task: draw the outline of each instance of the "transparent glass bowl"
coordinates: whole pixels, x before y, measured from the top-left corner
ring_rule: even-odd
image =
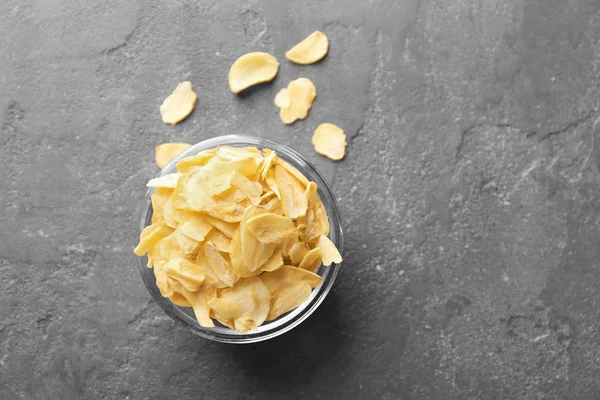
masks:
[[[142,278],[152,297],[171,318],[181,324],[195,334],[214,341],[238,344],[259,342],[281,335],[298,325],[312,314],[322,302],[332,287],[341,264],[333,264],[328,267],[321,266],[316,272],[323,278],[321,284],[313,290],[309,300],[297,308],[275,320],[266,322],[253,332],[241,333],[219,324],[212,328],[205,328],[199,325],[191,308],[179,307],[161,295],[156,283],[153,269],[147,268],[147,256],[139,257],[139,267]],[[335,199],[324,179],[314,166],[296,151],[284,145],[263,138],[241,135],[228,135],[205,140],[191,147],[176,157],[168,163],[158,176],[176,172],[176,164],[178,160],[196,154],[201,151],[223,145],[238,147],[252,146],[261,149],[266,148],[273,149],[277,155],[295,167],[311,181],[317,182],[318,188],[318,193],[326,209],[329,218],[330,228],[329,237],[343,255],[343,236],[339,210]],[[149,189],[145,196],[142,205],[143,212],[140,230],[151,224],[152,210],[150,197],[154,189]]]

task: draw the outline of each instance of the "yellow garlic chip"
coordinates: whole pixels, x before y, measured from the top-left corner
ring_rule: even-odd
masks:
[[[174,233],[175,240],[180,248],[181,252],[189,258],[195,258],[199,252],[200,242],[189,237],[182,232],[181,225],[177,227]]]
[[[214,327],[214,318],[230,328],[243,333],[254,330],[268,318],[273,319],[297,307],[309,298],[312,289],[319,285],[321,277],[314,273],[321,265],[341,261],[335,246],[326,237],[330,229],[326,210],[318,195],[317,185],[269,149],[244,148],[221,146],[180,160],[177,164],[179,171],[153,180],[149,185],[155,187],[152,196],[152,224],[144,229],[134,252],[138,255],[148,254],[148,268],[153,268],[157,287],[175,305],[192,308],[199,324],[204,327]]]
[[[222,193],[218,195],[213,196],[213,200],[218,204],[237,203],[242,203],[249,202],[249,200],[245,194],[236,187],[232,185],[232,187]]]
[[[343,130],[337,126],[329,123],[323,123],[317,127],[313,135],[312,140],[316,152],[329,158],[332,160],[338,161],[344,158],[347,143],[346,140],[346,136]]]
[[[229,223],[211,216],[205,215],[204,218],[207,222],[227,236],[232,239],[238,227],[238,225],[234,223]]]
[[[160,145],[155,148],[155,159],[157,166],[162,170],[174,157],[190,147],[192,145],[185,143],[165,143]]]
[[[283,215],[283,212],[281,200],[280,201],[277,197],[270,199],[267,203],[262,206],[266,212],[272,213],[280,215]]]
[[[164,210],[165,204],[170,198],[172,196],[173,190],[169,188],[157,188],[151,196],[151,201],[153,213],[152,218],[152,223],[164,221]]]
[[[321,235],[318,240],[316,246],[320,249],[323,265],[329,266],[333,263],[338,264],[342,262],[342,258],[339,252],[336,247],[327,236]]]
[[[309,207],[307,211],[306,218],[306,223],[305,221],[306,228],[304,231],[304,240],[309,243],[313,243],[322,233],[322,228],[319,223],[316,219],[315,214],[315,207]]]
[[[219,290],[217,297],[212,299],[208,304],[214,310],[215,316],[220,322],[234,320],[234,325],[237,330],[241,332],[247,332],[255,329],[265,321],[269,312],[271,299],[271,294],[260,278],[257,277],[241,278],[233,288],[227,288]]]
[[[273,243],[280,244],[292,238],[297,237],[297,230],[293,221],[288,217],[281,216],[273,213],[264,213],[248,220],[245,225],[252,235],[259,240],[262,244]]]
[[[252,181],[243,175],[239,173],[235,173],[230,183],[237,188],[246,195],[253,205],[259,205],[261,201],[262,186],[260,183]]]
[[[265,210],[255,207],[250,207],[245,210],[243,221],[240,223],[241,239],[241,243],[243,264],[250,272],[254,272],[263,266],[269,259],[272,255],[275,248],[276,244],[272,243],[264,244],[259,241],[249,230],[246,225],[249,220],[265,212]]]
[[[274,192],[270,191],[266,192],[262,192],[264,193],[261,195],[261,200],[260,205],[262,205],[269,204],[270,202],[276,195]]]
[[[242,248],[241,235],[241,231],[239,228],[235,233],[232,239],[231,244],[231,251],[230,256],[231,260],[231,264],[236,274],[237,275],[243,278],[259,275],[262,271],[259,269],[252,271],[249,270],[244,263],[243,252]]]
[[[322,279],[319,275],[301,268],[285,265],[280,268],[272,272],[266,272],[260,275],[260,279],[265,283],[272,295],[273,294],[285,287],[293,286],[300,283],[307,283],[312,289],[319,285]]]
[[[185,236],[198,242],[203,242],[211,230],[212,230],[213,226],[207,222],[207,217],[199,213],[191,212],[187,212],[183,214],[182,221],[177,229],[181,231]]]
[[[277,160],[277,164],[280,165],[291,174],[301,183],[303,187],[307,187],[309,183],[308,179],[299,171],[294,167],[279,157]]]
[[[237,175],[235,171],[224,174],[218,174],[210,175],[210,169],[204,171],[199,171],[195,176],[200,179],[201,184],[207,193],[211,196],[218,196],[228,191],[232,187],[233,183],[234,176]],[[235,191],[230,191],[225,195],[235,195]]]
[[[173,174],[168,174],[160,177],[152,179],[147,183],[146,187],[157,188],[175,188],[179,179],[183,175],[179,173],[171,173]]]
[[[308,200],[308,207],[305,220],[303,221],[306,225],[305,236],[305,240],[310,243],[313,243],[321,234],[327,236],[329,233],[329,221],[323,204],[318,196],[316,183],[310,182],[307,186],[305,194]]]
[[[179,246],[176,241],[174,234],[170,234],[162,239],[156,244],[152,250],[152,256],[155,267],[158,266],[164,266],[167,262],[171,260],[180,258],[184,259],[188,258],[181,250]]]
[[[201,152],[195,155],[179,160],[176,165],[177,169],[181,172],[186,172],[190,169],[194,167],[198,167],[206,165],[214,156],[216,153],[216,149],[209,149]]]
[[[276,248],[273,253],[271,257],[265,264],[261,269],[261,270],[265,272],[269,272],[274,271],[283,266],[284,260],[283,262],[282,249],[280,248]]]
[[[242,251],[241,236],[240,229],[237,229],[234,233],[231,242],[231,251],[230,255],[231,263],[232,267],[238,276],[243,277],[249,277],[254,275],[249,273],[250,271],[244,268],[244,264],[243,260]]]
[[[292,245],[289,251],[289,255],[292,265],[298,266],[302,261],[305,257],[309,250],[305,242],[297,242]]]
[[[174,231],[164,223],[159,222],[149,226],[144,229],[140,235],[140,241],[138,245],[134,250],[134,253],[139,256],[142,256],[147,253],[151,251],[152,249],[160,240],[169,235]]]
[[[318,188],[316,183],[314,182],[309,182],[306,186],[305,194],[307,198],[308,204],[310,206],[314,206],[320,201],[317,190]]]
[[[315,272],[321,265],[322,254],[320,248],[317,247],[309,251],[308,251],[298,266],[300,268],[307,270],[311,272]]]
[[[196,264],[184,259],[174,259],[165,264],[164,269],[168,277],[176,280],[186,289],[190,291],[198,291],[202,286],[205,278],[204,271]]]
[[[208,262],[203,246],[201,246],[199,250],[198,254],[195,260],[196,265],[198,265],[203,271],[205,275],[204,282],[202,288],[207,289],[224,288],[228,286],[222,282],[217,276]]]
[[[327,54],[329,45],[328,39],[326,35],[319,31],[315,31],[302,41],[290,49],[285,55],[287,59],[297,64],[312,64],[322,59]]]
[[[183,218],[184,212],[176,208],[175,208],[173,200],[174,200],[174,194],[165,201],[163,211],[163,216],[165,223],[169,226],[173,228],[177,228],[180,222]]]
[[[231,239],[226,236],[219,230],[214,229],[207,235],[206,239],[214,244],[217,249],[221,252],[231,253],[232,250],[231,245]]]
[[[182,295],[178,293],[173,293],[172,295],[167,297],[174,303],[174,304],[180,307],[191,307],[191,305],[186,298]]]
[[[178,84],[174,92],[165,99],[160,107],[160,112],[164,123],[174,125],[181,121],[191,114],[195,106],[198,96],[192,89],[192,85],[190,81],[186,81]]]
[[[250,159],[253,159],[257,161],[258,164],[263,158],[262,154],[256,148],[248,147],[244,148],[240,148],[228,146],[219,146],[217,149],[217,155],[224,160],[229,161],[238,161]]]
[[[217,204],[208,206],[206,206],[203,210],[206,214],[230,223],[240,222],[243,217],[243,213],[245,209],[250,203],[245,200],[238,204],[232,203]]]
[[[208,304],[214,313],[214,317],[223,323],[230,320],[240,317],[244,314],[244,309],[234,302],[230,300],[216,297],[211,300]]]
[[[191,171],[182,175],[178,182],[173,195],[173,206],[178,209],[185,209],[195,211],[204,211],[214,205],[216,205],[216,202],[206,188],[206,184],[204,175],[195,171]]]
[[[291,104],[291,100],[287,88],[282,88],[276,95],[274,99],[274,102],[275,106],[281,109],[285,108],[289,108]]]
[[[152,250],[152,257],[154,266],[154,270],[156,279],[156,283],[160,290],[162,295],[166,297],[172,295],[173,291],[171,286],[169,283],[169,279],[163,267],[171,260],[176,259],[186,259],[186,255],[182,253],[176,242],[173,234],[172,234],[162,239],[156,244]]]
[[[156,265],[154,268],[156,283],[157,287],[159,288],[160,292],[163,297],[170,297],[175,293],[169,283],[169,279],[164,270],[164,266],[160,266]]]
[[[271,152],[261,161],[260,168],[260,178],[264,181],[270,169],[274,162],[276,162],[277,158],[276,154],[275,152]]]
[[[267,53],[261,52],[255,52],[243,55],[236,60],[231,67],[229,73],[229,86],[231,91],[237,94],[249,87],[261,83],[270,81],[277,75],[279,64],[275,57]]]
[[[272,320],[296,308],[308,300],[310,297],[312,289],[309,284],[305,283],[287,287],[276,292],[272,297],[271,307],[266,320]]]
[[[195,292],[191,292],[184,289],[182,294],[192,306],[196,318],[201,326],[210,328],[214,327],[214,323],[210,317],[210,308],[207,303],[217,294],[210,290],[202,290]]]
[[[210,162],[210,163],[202,167],[193,168],[184,175],[189,176],[193,176],[193,179],[197,181],[204,191],[211,196],[215,196],[227,191],[231,186],[233,177],[237,171],[232,170],[228,163],[222,162]]]
[[[280,119],[286,124],[290,124],[298,120],[305,119],[317,94],[315,86],[312,81],[307,78],[299,78],[289,83],[287,89],[287,95],[289,99],[289,106],[285,107],[280,107]],[[287,104],[283,96],[278,102],[277,106]]]
[[[316,227],[321,233],[321,234],[326,236],[329,235],[330,229],[329,221],[324,205],[319,201],[315,207],[313,207],[314,211],[314,219],[313,223]]]
[[[274,175],[274,170],[270,169],[267,173],[265,177],[265,181],[270,190],[273,191],[278,198],[282,198],[276,181]]]
[[[204,253],[210,267],[218,279],[226,285],[232,287],[237,279],[235,273],[229,263],[223,257],[219,252],[215,246],[215,245],[210,242],[206,241],[204,245]]]
[[[305,190],[301,183],[291,174],[286,169],[279,165],[277,165],[274,170],[275,174],[275,180],[280,191],[284,215],[294,219],[305,215],[307,210],[308,202],[305,194]]]

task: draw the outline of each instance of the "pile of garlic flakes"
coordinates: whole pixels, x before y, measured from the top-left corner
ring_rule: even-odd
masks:
[[[318,195],[316,182],[310,182],[297,170],[268,149],[259,150],[252,147],[240,148],[221,146],[181,160],[176,164],[179,172],[153,179],[147,184],[156,190],[151,197],[153,210],[152,223],[141,232],[139,244],[134,251],[139,256],[148,255],[148,267],[154,269],[157,284],[162,295],[180,307],[192,307],[199,324],[205,327],[214,327],[213,319],[240,332],[253,331],[265,321],[272,320],[304,303],[323,279],[314,272],[322,265],[328,266],[342,261],[341,255],[329,238],[329,222],[325,208]],[[157,163],[162,164],[179,151],[162,146],[157,152]]]

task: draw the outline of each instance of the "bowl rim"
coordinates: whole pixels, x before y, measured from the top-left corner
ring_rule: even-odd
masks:
[[[138,257],[138,265],[142,279],[153,300],[160,306],[167,315],[193,333],[204,338],[222,343],[243,344],[255,343],[276,337],[289,331],[308,318],[321,304],[331,289],[336,278],[342,263],[319,268],[320,274],[323,278],[322,282],[312,291],[311,296],[304,304],[277,319],[259,326],[256,331],[245,333],[240,333],[227,327],[204,328],[199,325],[194,317],[162,296],[155,282],[154,274],[147,266],[147,256]],[[176,172],[176,164],[180,159],[196,154],[201,151],[224,145],[239,146],[251,146],[272,149],[287,162],[298,169],[310,179],[317,182],[319,195],[327,211],[330,224],[330,238],[342,254],[344,241],[340,212],[333,192],[322,175],[315,166],[297,151],[290,147],[265,138],[247,135],[225,135],[207,139],[197,143],[176,156],[160,171],[157,177]],[[142,217],[140,223],[140,232],[151,223],[151,218],[153,213],[150,196],[155,190],[149,187],[142,201]]]

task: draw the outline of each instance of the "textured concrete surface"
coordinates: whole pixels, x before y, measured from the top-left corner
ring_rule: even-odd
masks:
[[[0,399],[52,399],[381,398],[394,399],[600,399],[600,131],[600,2],[593,0],[519,0],[275,1],[113,0],[109,1],[7,0],[0,8]],[[289,143],[316,163],[332,183],[343,212],[347,241],[345,264],[333,291],[320,309],[297,329],[271,342],[241,347],[214,343],[195,337],[173,324],[151,300],[141,281],[132,251],[138,232],[139,206],[146,180],[158,172],[153,163],[153,146],[166,141],[194,141],[229,133],[249,133]],[[228,92],[226,78],[230,62],[247,51],[270,51],[283,61],[276,81],[238,97]],[[312,78],[319,94],[309,118],[290,127],[281,124],[272,100],[277,90],[299,75]],[[162,125],[157,107],[178,81],[190,79],[199,93],[199,104],[189,119],[176,127]],[[324,121],[340,124],[349,135],[348,158],[335,165],[312,152],[309,135]],[[331,54],[310,68],[284,62],[283,52],[316,28],[330,35]]]

